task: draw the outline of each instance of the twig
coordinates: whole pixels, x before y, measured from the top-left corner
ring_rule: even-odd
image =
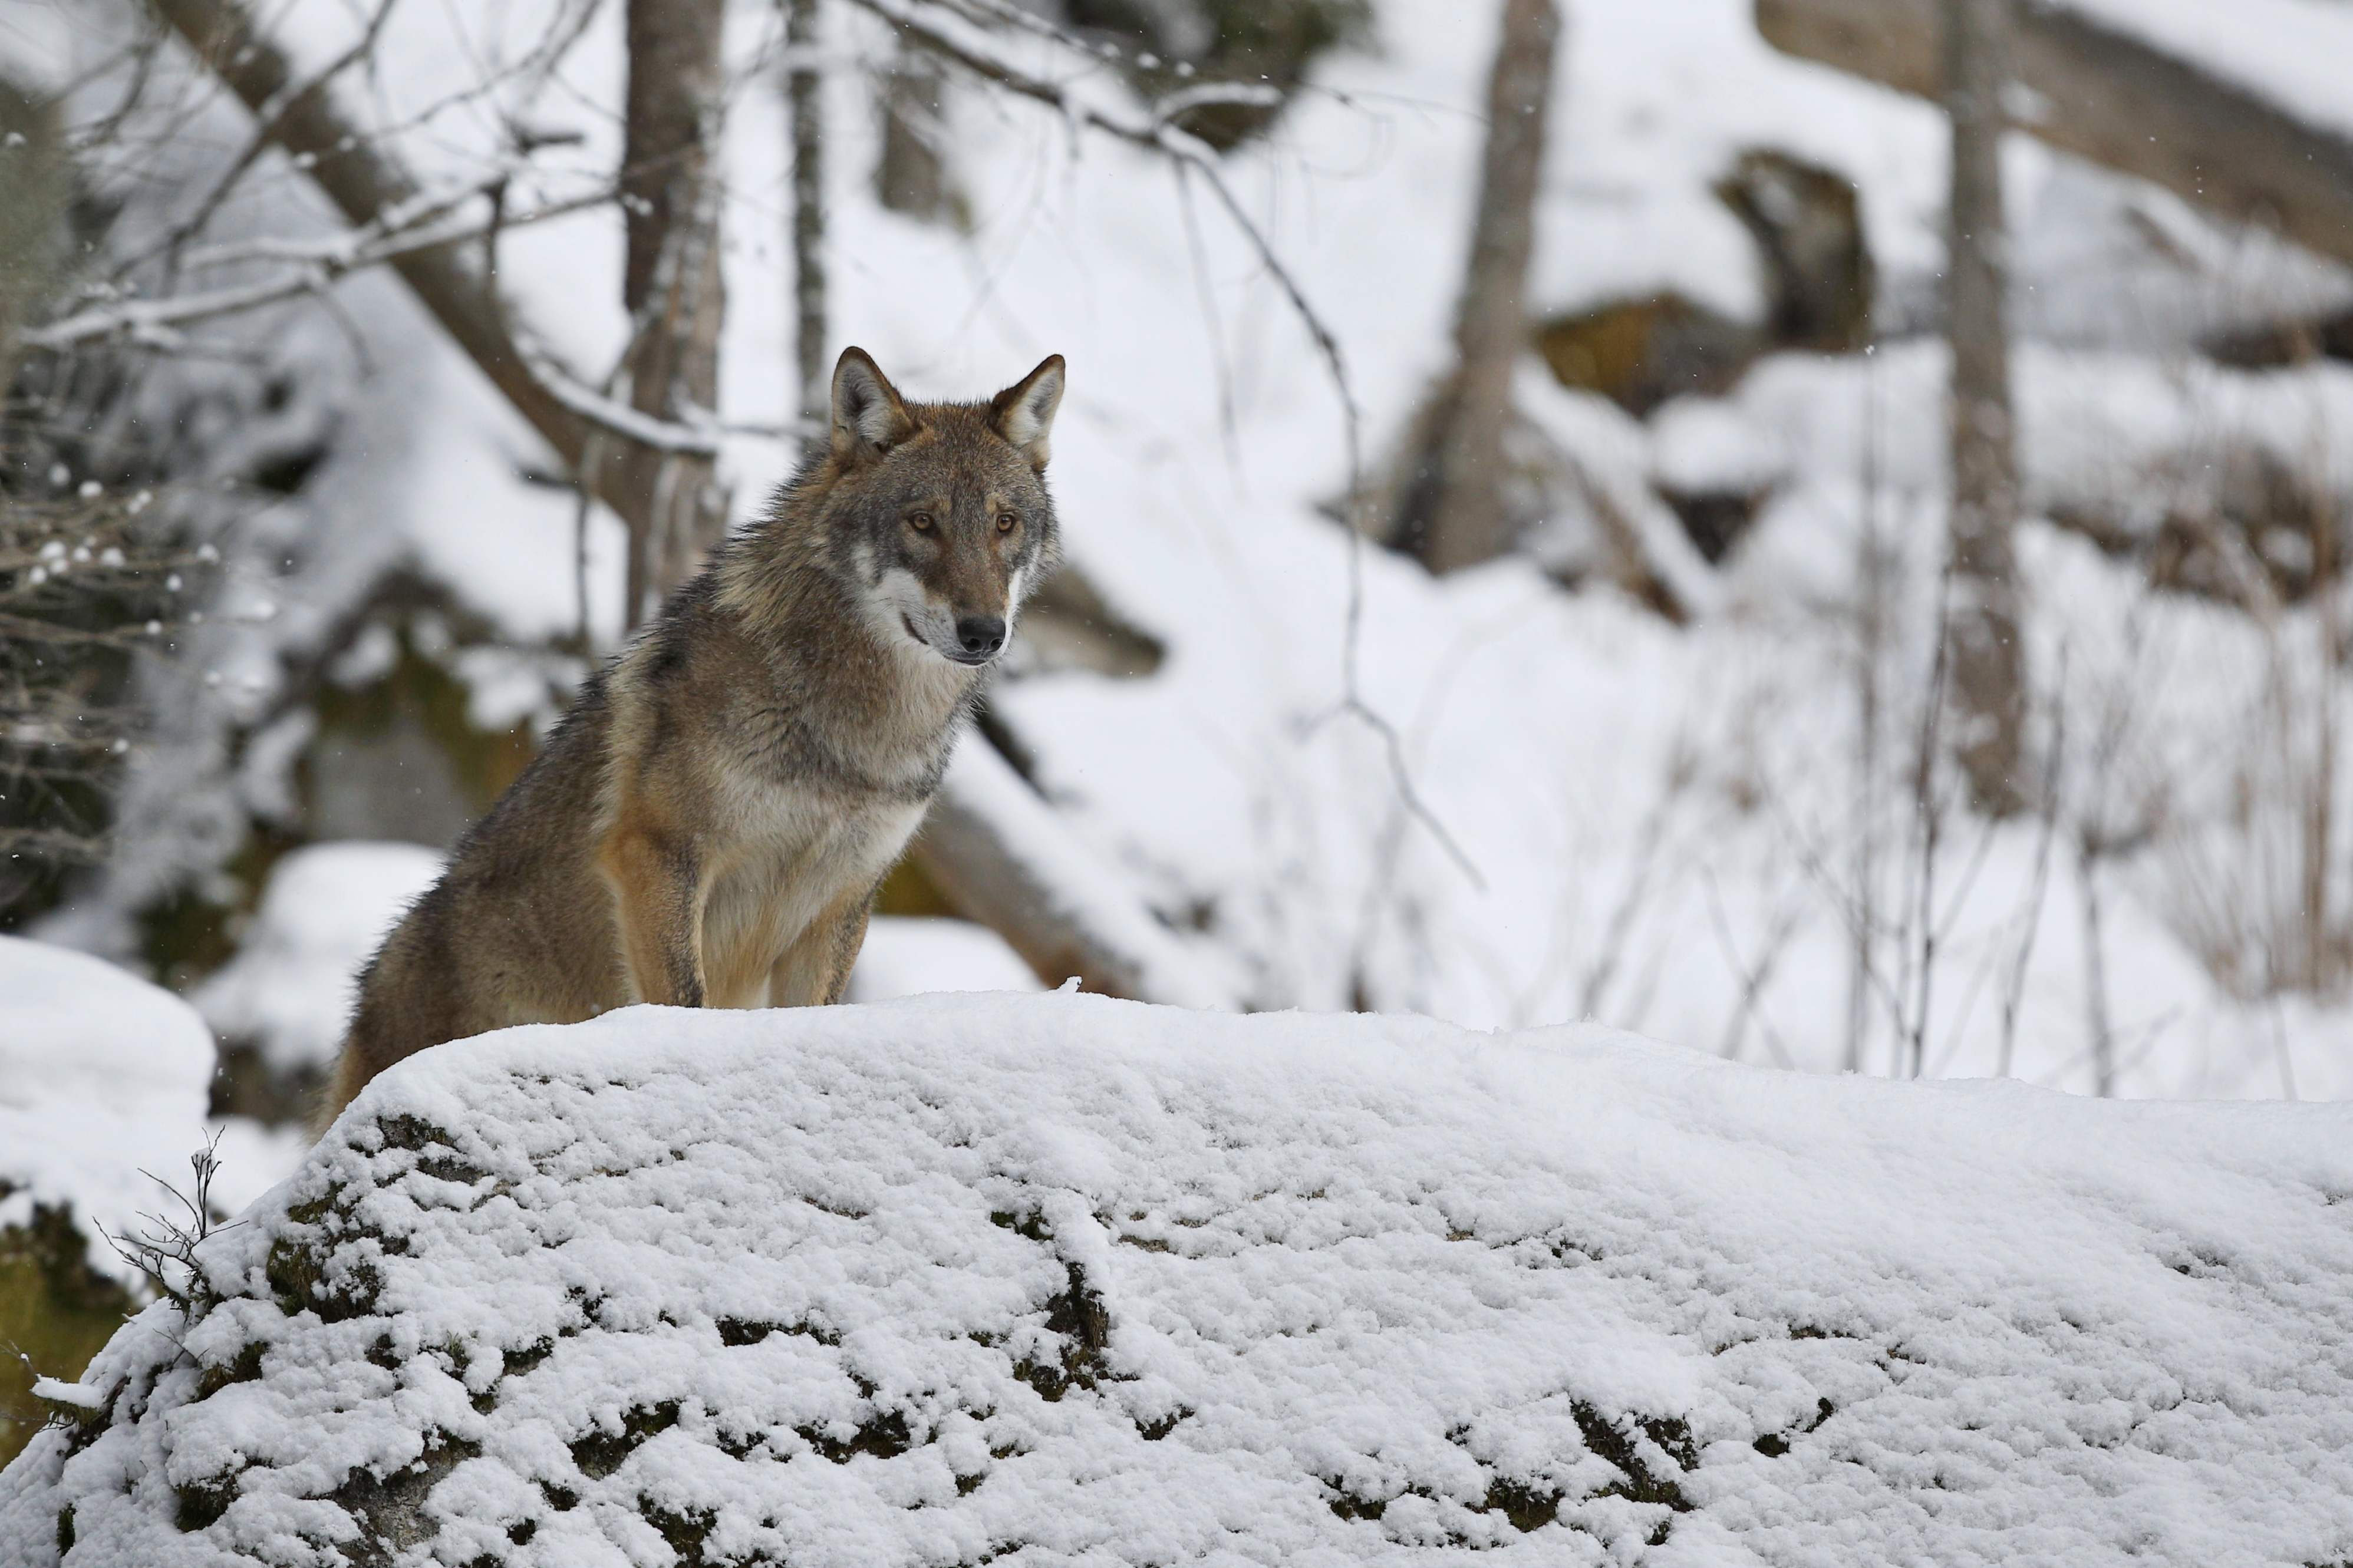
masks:
[[[205,228],[223,203],[261,154],[273,143],[289,113],[306,98],[324,91],[334,78],[373,51],[396,0],[382,0],[363,32],[345,52],[312,77],[298,85],[291,83],[256,116],[257,123],[245,146],[197,205],[194,212],[154,246],[129,258],[114,269],[115,278],[125,278],[158,253],[164,256],[166,279],[177,275],[183,247]]]
[[[1217,303],[1208,259],[1193,200],[1187,164],[1173,165],[1178,201],[1218,381],[1219,428],[1228,465],[1238,489],[1243,479],[1230,359]]]
[[[195,1314],[201,1271],[195,1254],[207,1237],[243,1222],[216,1223],[210,1191],[222,1164],[216,1153],[222,1132],[216,1129],[189,1159],[194,1174],[192,1196],[151,1173],[142,1170],[188,1213],[185,1223],[166,1214],[139,1215],[148,1227],[138,1235],[118,1236],[101,1229],[100,1235],[121,1259],[144,1272],[184,1314]]]
[[[2064,767],[2066,733],[2066,698],[2069,648],[2063,643],[2054,685],[2052,731],[2045,784],[2045,798],[2028,900],[2018,946],[2005,979],[1996,1077],[2011,1077],[2017,1025],[2030,959],[2036,942],[2048,882],[2048,872],[2061,805],[2061,777]]]
[[[1721,899],[1719,885],[1712,869],[1704,874],[1714,932],[1726,962],[1742,983],[1741,994],[1717,1055],[1736,1061],[1750,1019],[1755,1018],[1763,1039],[1781,1068],[1794,1070],[1795,1063],[1757,1004],[1759,994],[1770,977],[1798,923],[1795,909],[1784,910],[1770,931],[1754,965],[1747,964],[1740,958]]]
[[[1919,941],[1916,1005],[1908,1032],[1910,1075],[1916,1078],[1923,1068],[1938,942],[1934,894],[1936,861],[1941,833],[1941,807],[1936,797],[1935,766],[1948,667],[1949,636],[1938,635],[1924,710],[1915,777],[1915,817],[1919,828],[1915,879]],[[1949,563],[1941,574],[1937,626],[1945,626],[1952,574]]]

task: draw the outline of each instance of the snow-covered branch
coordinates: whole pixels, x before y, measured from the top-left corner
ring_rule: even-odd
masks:
[[[699,418],[691,425],[665,421],[613,399],[579,382],[569,372],[543,357],[534,355],[531,366],[549,393],[566,407],[607,431],[664,453],[717,456],[723,432],[714,418]]]
[[[356,229],[310,240],[265,240],[206,253],[190,264],[215,267],[265,260],[287,264],[287,272],[252,282],[153,300],[120,300],[88,309],[23,334],[26,346],[57,351],[91,341],[120,337],[148,346],[176,347],[179,329],[202,321],[259,308],[302,295],[322,292],[344,275],[428,250],[482,238],[494,230],[522,226],[573,213],[614,199],[608,189],[518,214],[498,215],[465,222],[435,221],[457,205],[445,197],[427,204],[414,220],[394,212],[371,233]],[[459,201],[482,194],[470,189]]]

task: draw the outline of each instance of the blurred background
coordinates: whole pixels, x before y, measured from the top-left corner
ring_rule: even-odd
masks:
[[[291,1169],[361,963],[462,830],[521,771],[583,677],[798,462],[839,349],[860,344],[912,397],[984,397],[1055,352],[1071,364],[1052,473],[1070,562],[1040,592],[914,855],[887,886],[852,995],[1060,984],[1190,1006],[1419,1012],[1488,1029],[1595,1019],[1702,1051],[1794,1070],[2021,1079],[2086,1095],[2327,1098],[2353,1091],[2353,786],[2345,752],[2353,398],[2353,2],[2333,0],[0,0],[0,1338],[68,1376],[145,1286],[100,1234],[134,1231],[207,1136],[224,1163],[209,1201],[230,1212]],[[0,1458],[26,1430],[29,1375],[1,1386]]]

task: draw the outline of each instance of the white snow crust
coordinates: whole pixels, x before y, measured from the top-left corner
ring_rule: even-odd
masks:
[[[1490,1550],[1497,1563],[2237,1564],[2342,1562],[2353,1541],[2353,1107],[2093,1102],[2002,1081],[1913,1084],[1762,1072],[1591,1026],[1490,1035],[1407,1018],[1213,1015],[1049,994],[928,997],[869,1007],[733,1014],[631,1009],[582,1026],[522,1028],[425,1052],[372,1085],[294,1178],[208,1244],[197,1321],[160,1304],[123,1330],[0,1484],[0,1565],[47,1568],[70,1508],[70,1565],[381,1563],[520,1564],[1405,1563]]]
[[[68,1205],[90,1238],[91,1265],[130,1279],[134,1275],[93,1233],[98,1226],[120,1235],[142,1229],[138,1216],[171,1204],[142,1170],[184,1178],[188,1156],[201,1146],[216,1049],[209,1031],[188,1004],[102,960],[63,947],[0,934],[0,1226],[26,1224],[36,1205]]]

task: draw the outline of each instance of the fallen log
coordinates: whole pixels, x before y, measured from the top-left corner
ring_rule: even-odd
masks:
[[[2067,5],[2028,2],[2015,5],[2014,63],[2021,92],[2012,109],[2014,122],[2052,145],[2116,171],[2149,180],[2203,207],[2241,222],[2262,225],[2319,254],[2353,264],[2353,136],[2311,122],[2251,88],[2219,77],[2193,59]],[[1755,0],[1755,20],[1761,36],[1777,47],[1933,100],[1942,97],[1942,25],[1937,0]],[[2353,53],[2353,14],[2345,26],[2348,53]]]

